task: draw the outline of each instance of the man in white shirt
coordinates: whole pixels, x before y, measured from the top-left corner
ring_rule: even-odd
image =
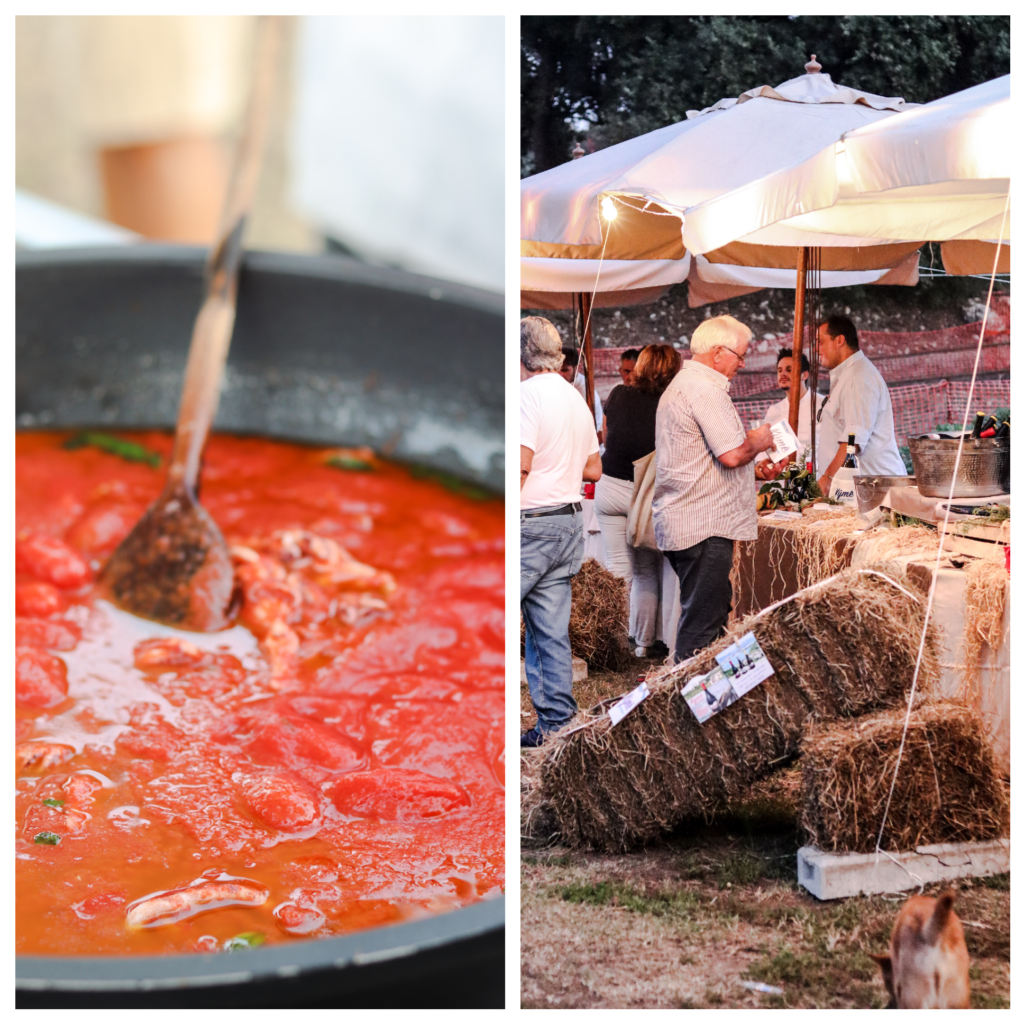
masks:
[[[807,385],[809,374],[809,362],[806,353],[801,353],[800,394],[797,436],[802,448],[809,447],[811,440],[811,420],[821,403],[823,396],[819,394],[815,395],[814,408],[812,412],[812,394]],[[779,388],[787,393],[782,399],[769,407],[765,414],[765,421],[771,426],[789,419],[789,392],[793,370],[793,354],[791,348],[781,348],[778,353],[777,368],[777,380]]]
[[[848,435],[854,435],[859,472],[866,475],[906,475],[906,469],[897,447],[891,398],[884,380],[879,372],[860,350],[856,327],[846,316],[833,315],[821,325],[818,335],[820,361],[830,370],[830,391],[820,406],[818,424],[818,462],[825,467],[818,480],[824,494],[829,494],[834,474],[844,462]]]
[[[797,436],[800,446],[798,457],[803,465],[803,454],[809,448],[811,441],[811,421],[822,401],[822,395],[816,395],[812,411],[812,394],[807,385],[809,374],[809,362],[806,354],[801,353],[801,383],[800,400],[798,408],[798,425]],[[793,354],[791,348],[780,348],[777,360],[777,385],[787,393],[781,400],[768,407],[764,415],[764,421],[770,426],[789,421],[789,391],[793,369]],[[755,477],[761,480],[760,463],[768,456],[761,454],[755,462]]]
[[[572,692],[572,655],[568,632],[572,596],[571,579],[580,569],[583,557],[582,481],[598,481],[602,472],[595,424],[586,403],[577,390],[560,376],[563,359],[560,337],[555,327],[543,317],[527,317],[521,321],[521,374],[520,397],[521,429],[521,611],[525,625],[526,673],[532,702],[538,717],[537,725],[521,736],[522,747],[539,747],[547,734],[564,726],[578,711]]]

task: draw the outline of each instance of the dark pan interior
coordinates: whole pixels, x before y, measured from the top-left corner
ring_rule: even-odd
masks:
[[[240,280],[237,320],[215,429],[329,443],[370,445],[384,454],[441,468],[499,491],[503,489],[504,446],[503,299],[491,293],[359,263],[345,258],[256,253],[246,257]],[[135,249],[19,254],[17,265],[17,426],[173,426],[191,328],[202,294],[203,250],[147,245]]]
[[[391,457],[425,464],[500,492],[504,486],[503,298],[490,293],[333,257],[249,253],[241,274],[237,320],[215,429],[317,443],[370,446]],[[500,1007],[504,1005],[504,898],[416,922],[361,933],[216,956],[93,958],[19,957],[16,970],[18,1007]],[[17,257],[16,360],[16,413],[18,428],[94,426],[173,427],[191,328],[202,295],[203,250],[142,245],[137,248],[21,253]]]

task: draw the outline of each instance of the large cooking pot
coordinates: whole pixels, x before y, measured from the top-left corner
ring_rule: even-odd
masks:
[[[332,256],[318,257],[255,253],[247,256],[241,273],[237,319],[216,425],[218,430],[329,444],[367,444],[395,458],[426,464],[500,492],[504,469],[503,299],[498,295]],[[500,1007],[504,1005],[504,898],[421,920],[335,938],[301,941],[230,954],[105,958],[18,957],[16,971],[18,1007]],[[202,297],[203,249],[143,245],[137,248],[21,253],[17,256],[16,409],[18,428],[88,426],[173,427],[192,324]]]

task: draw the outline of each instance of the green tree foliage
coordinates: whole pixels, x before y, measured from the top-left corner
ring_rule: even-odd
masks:
[[[685,114],[763,84],[775,85],[802,74],[812,52],[835,83],[920,104],[1010,72],[1010,20],[1003,16],[855,16],[664,17],[565,17],[523,16],[521,46],[522,174],[533,174],[566,161],[577,139],[589,150],[606,146],[686,118]]]

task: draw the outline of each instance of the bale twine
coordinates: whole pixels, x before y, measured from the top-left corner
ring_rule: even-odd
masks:
[[[922,845],[990,840],[1008,835],[1009,807],[1006,790],[996,770],[994,755],[979,715],[964,704],[948,701],[926,701],[913,709],[882,839],[882,849],[908,851]],[[838,722],[813,730],[804,740],[801,762],[803,799],[801,825],[813,845],[830,852],[874,851],[893,777],[906,717],[905,709],[892,709],[855,722]]]
[[[725,636],[687,662],[660,670],[647,678],[651,695],[614,728],[601,706],[586,714],[546,744],[541,770],[544,799],[553,809],[565,844],[627,851],[696,818],[708,819],[716,810],[797,753],[808,722],[861,714],[902,703],[910,687],[924,619],[924,601],[899,567],[886,566],[881,570],[847,570],[829,581],[731,626]],[[776,673],[701,726],[680,694],[690,679],[715,667],[714,655],[752,629]],[[938,675],[936,637],[930,627],[919,684],[926,688]]]
[[[987,645],[994,654],[1002,647],[1006,594],[1009,576],[1005,569],[1002,548],[998,553],[999,560],[979,559],[966,566],[965,608],[963,641],[962,682],[964,694],[975,699],[981,696],[981,658],[983,646]]]
[[[583,562],[580,572],[572,579],[572,607],[569,624],[569,638],[573,654],[583,659],[592,668],[616,671],[626,667],[630,662],[630,652],[628,646],[628,593],[625,580],[613,574],[593,558]]]

